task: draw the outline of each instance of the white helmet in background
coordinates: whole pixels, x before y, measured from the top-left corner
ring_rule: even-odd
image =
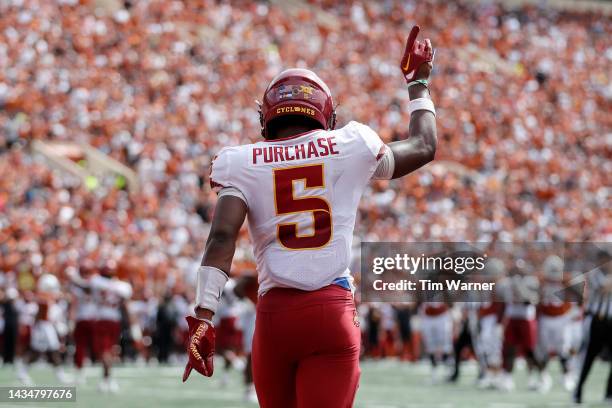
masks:
[[[504,263],[501,259],[497,258],[489,258],[485,264],[484,269],[485,274],[496,278],[504,276],[506,273],[506,268]]]
[[[19,295],[19,294],[18,290],[14,287],[10,286],[6,291],[6,295],[7,299],[11,300],[15,300]]]
[[[564,266],[564,262],[559,256],[555,255],[549,255],[545,260],[543,264],[543,271],[545,278],[555,280],[560,280],[563,278]]]
[[[48,293],[53,294],[60,294],[60,285],[59,281],[55,275],[49,274],[43,274],[38,280],[37,284],[37,288],[38,292]]]

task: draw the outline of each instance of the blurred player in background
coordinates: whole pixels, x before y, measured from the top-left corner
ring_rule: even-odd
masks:
[[[98,306],[95,301],[92,288],[86,285],[80,286],[73,282],[72,289],[72,314],[74,322],[73,336],[75,345],[74,363],[78,373],[75,379],[78,383],[83,384],[86,382],[86,376],[82,369],[87,356],[93,361],[97,358],[95,344],[95,326],[98,310]],[[86,282],[92,272],[90,268],[84,267],[80,269],[80,273],[74,269],[67,271],[68,276],[74,277],[76,279],[80,278]]]
[[[570,349],[569,353],[570,355],[569,370],[572,374],[575,386],[578,375],[579,354],[583,343],[583,338],[585,333],[584,322],[584,303],[582,287],[578,288],[571,287],[573,288],[569,292],[571,301],[570,303],[571,307],[569,314]],[[580,273],[576,272],[572,272],[570,275],[572,280],[580,276]]]
[[[503,302],[500,301],[500,296],[498,290],[495,290],[488,299],[484,299],[478,312],[479,318],[477,341],[478,357],[483,360],[481,363],[484,368],[484,375],[479,381],[478,386],[481,388],[498,388],[502,379],[501,375],[502,371],[502,348],[503,330],[502,321],[504,309]],[[490,281],[498,282],[504,278],[506,272],[504,262],[500,259],[492,258],[487,261],[484,271]]]
[[[363,324],[360,324],[364,341],[362,342],[367,346],[368,356],[378,358],[383,355],[380,342],[381,334],[381,313],[378,304],[361,304],[358,312],[358,316],[361,315],[360,321],[363,320]]]
[[[398,338],[398,333],[396,325],[396,313],[391,303],[381,303],[379,306],[379,310],[381,317],[381,344],[382,356],[386,357],[395,355],[395,351]]]
[[[413,338],[413,330],[411,322],[413,315],[413,310],[414,306],[410,304],[401,303],[394,305],[395,314],[399,335],[400,345],[401,343],[400,358],[403,360],[414,359]]]
[[[93,354],[101,361],[103,368],[103,376],[98,385],[98,391],[115,393],[119,391],[118,382],[110,375],[113,362],[118,356],[117,350],[120,338],[122,314],[121,310],[125,301],[131,297],[132,293],[131,284],[115,278],[116,265],[110,262],[100,267],[101,274],[87,272],[85,277],[81,276],[76,272],[71,270],[70,277],[73,285],[77,286],[87,297],[82,299],[86,302],[93,300],[96,310],[95,317],[91,315],[86,316],[90,319],[92,328],[89,334],[93,336]],[[86,307],[87,303],[80,305]]]
[[[26,364],[31,346],[31,333],[35,320],[38,308],[35,298],[34,292],[28,290],[24,292],[22,297],[17,299],[16,304],[16,308],[18,315],[18,338],[16,351],[17,357],[15,362],[15,366],[18,378],[22,383],[27,384],[31,383],[31,380],[24,365]]]
[[[538,385],[538,376],[536,375],[537,361],[535,357],[535,350],[537,339],[536,305],[538,301],[538,289],[539,283],[536,277],[527,273],[525,263],[521,258],[506,279],[499,283],[503,291],[502,296],[505,302],[504,318],[505,322],[503,346],[503,361],[504,375],[499,387],[508,392],[515,388],[512,376],[515,360],[519,352],[526,360],[530,375],[528,385],[529,389],[536,389]]]
[[[460,374],[460,367],[463,360],[464,350],[469,350],[472,354],[476,356],[479,363],[479,372],[478,376],[479,380],[484,376],[484,369],[483,360],[479,355],[480,350],[477,343],[479,316],[479,311],[481,306],[481,302],[474,300],[472,301],[466,301],[455,304],[455,308],[458,310],[459,314],[458,322],[459,332],[453,343],[453,369],[451,374],[446,381],[451,382],[457,382]],[[479,298],[478,294],[474,293],[470,293],[467,297]]]
[[[121,310],[124,301],[131,297],[131,287],[128,283],[113,278],[114,268],[111,266],[103,269],[103,274],[91,277],[91,285],[98,304],[98,313],[94,331],[97,353],[100,357],[103,367],[103,377],[98,387],[101,392],[116,392],[119,390],[117,381],[111,376],[111,369],[113,362],[117,356],[117,352],[116,347],[119,342],[122,315]]]
[[[178,312],[174,306],[171,294],[168,290],[162,298],[157,309],[155,323],[156,331],[155,342],[157,350],[157,359],[160,364],[167,364],[173,348],[174,333],[176,329]]]
[[[424,345],[424,349],[432,365],[431,382],[436,383],[441,381],[443,376],[444,365],[448,365],[453,347],[453,320],[451,311],[448,305],[442,302],[424,302],[421,306],[420,323],[421,331]]]
[[[62,345],[60,341],[60,335],[66,333],[64,321],[67,312],[60,307],[61,290],[59,281],[55,275],[43,274],[38,280],[36,290],[36,309],[34,322],[31,329],[30,342],[29,347],[23,355],[23,364],[17,365],[17,376],[24,384],[31,384],[32,380],[27,372],[26,367],[43,355],[52,365],[58,381],[65,384],[71,381],[65,373],[61,365],[60,349]]]
[[[385,145],[372,128],[352,121],[342,129],[334,130],[336,117],[330,89],[315,73],[302,69],[288,69],[274,78],[264,93],[261,115],[263,142],[223,149],[213,161],[210,180],[219,196],[197,282],[196,317],[187,317],[190,328],[189,360],[183,377],[184,382],[193,368],[206,377],[213,375],[213,364],[215,329],[211,322],[229,274],[239,231],[248,213],[249,230],[257,262],[259,293],[252,357],[254,381],[260,406],[285,408],[294,406],[325,407],[352,406],[359,379],[360,329],[352,293],[352,278],[348,268],[356,214],[361,195],[372,178],[387,179],[402,177],[434,159],[436,145],[435,109],[429,95],[427,80],[432,69],[433,51],[429,40],[417,42],[419,27],[413,27],[400,66],[409,86],[411,118],[408,139]]]
[[[564,262],[558,255],[550,255],[545,260],[543,266],[543,274],[540,285],[540,302],[538,306],[538,336],[536,351],[536,357],[539,363],[540,377],[539,392],[548,392],[552,385],[552,379],[546,371],[546,367],[551,356],[554,355],[558,357],[560,362],[563,376],[562,381],[563,387],[568,391],[572,391],[576,383],[573,375],[570,371],[570,354],[572,338],[571,327],[572,316],[571,312],[572,304],[565,297],[563,290],[567,285],[568,279],[564,275]]]

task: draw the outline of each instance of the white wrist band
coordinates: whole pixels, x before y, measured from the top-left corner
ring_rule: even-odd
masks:
[[[432,100],[428,98],[419,98],[410,101],[408,106],[410,115],[411,114],[416,111],[421,110],[426,110],[432,112],[436,116],[435,108]]]
[[[200,266],[197,277],[196,298],[196,307],[207,309],[215,313],[222,293],[225,285],[229,278],[223,271],[215,267],[207,266]]]

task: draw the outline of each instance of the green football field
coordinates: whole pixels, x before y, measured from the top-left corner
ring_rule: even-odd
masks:
[[[429,366],[424,363],[413,364],[387,360],[383,361],[367,361],[362,363],[362,379],[355,406],[366,408],[420,408],[424,407],[449,408],[457,407],[476,408],[565,407],[572,406],[569,396],[556,381],[551,393],[544,395],[526,390],[527,375],[523,369],[517,369],[515,376],[517,388],[514,392],[481,391],[474,388],[476,369],[473,364],[467,364],[460,382],[456,385],[443,384],[433,385],[429,383]],[[58,403],[18,404],[0,403],[0,408],[9,406],[22,407],[140,407],[144,408],[171,407],[187,408],[192,407],[255,407],[242,402],[243,390],[240,373],[231,372],[229,385],[221,388],[218,371],[211,380],[193,374],[185,385],[181,383],[182,367],[176,366],[165,367],[129,365],[115,369],[115,376],[121,388],[118,394],[99,394],[95,388],[101,371],[98,367],[90,367],[85,370],[87,377],[87,384],[77,386],[77,403]],[[586,407],[611,407],[602,402],[605,382],[607,378],[607,367],[599,361],[590,375],[584,394]],[[37,385],[58,385],[49,367],[35,366],[29,372]],[[0,386],[18,385],[12,367],[2,367],[0,371]],[[554,369],[553,378],[558,380],[558,373]],[[320,374],[324,381],[325,373]]]

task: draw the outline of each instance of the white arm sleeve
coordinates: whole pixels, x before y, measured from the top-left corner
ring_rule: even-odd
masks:
[[[394,171],[394,156],[392,150],[387,146],[385,146],[385,150],[382,156],[378,161],[378,165],[373,175],[372,174],[372,179],[379,180],[388,180],[392,178]]]

